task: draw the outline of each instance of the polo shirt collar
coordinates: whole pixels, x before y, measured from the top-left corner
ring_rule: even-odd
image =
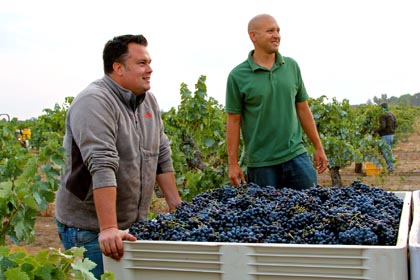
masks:
[[[259,69],[265,69],[265,68],[255,63],[252,57],[254,50],[253,50],[249,52],[248,59],[247,59],[250,66],[253,72]],[[285,63],[283,56],[278,52],[276,54],[276,60],[275,64],[279,66],[280,66]]]

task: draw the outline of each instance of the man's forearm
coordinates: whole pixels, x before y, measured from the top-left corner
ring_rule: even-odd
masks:
[[[240,138],[240,115],[228,114],[227,123],[227,140],[226,138],[227,143],[228,161],[228,165],[236,165],[238,162],[238,154]]]
[[[111,228],[118,228],[116,212],[116,187],[112,186],[108,187],[97,188],[93,191],[94,201],[98,219],[100,227],[100,231],[102,231]]]
[[[173,172],[165,172],[167,173],[162,173],[156,176],[156,179],[158,184],[162,191],[170,210],[174,210],[182,201],[179,194],[176,184],[175,177]]]

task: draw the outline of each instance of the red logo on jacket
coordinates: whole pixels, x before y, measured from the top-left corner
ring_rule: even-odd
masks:
[[[152,116],[153,115],[149,112],[148,112],[144,114],[144,118],[151,118]]]

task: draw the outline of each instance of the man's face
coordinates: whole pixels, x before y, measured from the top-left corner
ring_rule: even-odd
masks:
[[[281,38],[280,33],[280,29],[277,23],[274,18],[268,17],[260,20],[254,31],[251,32],[251,39],[253,40],[255,47],[269,54],[277,52],[279,47]]]
[[[143,94],[150,89],[150,80],[152,71],[153,71],[150,65],[151,63],[151,59],[146,46],[134,43],[130,43],[128,46],[128,54],[124,62],[121,66],[120,70],[121,78],[121,86],[131,91],[137,95]]]

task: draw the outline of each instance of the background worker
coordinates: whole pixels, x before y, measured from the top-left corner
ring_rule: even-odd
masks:
[[[388,104],[384,102],[380,105],[382,109],[382,113],[379,119],[379,127],[374,130],[374,134],[375,133],[379,134],[382,139],[389,147],[389,151],[382,150],[382,153],[387,164],[389,173],[394,173],[394,157],[392,151],[394,140],[395,129],[398,127],[397,120],[395,116],[389,109]]]

